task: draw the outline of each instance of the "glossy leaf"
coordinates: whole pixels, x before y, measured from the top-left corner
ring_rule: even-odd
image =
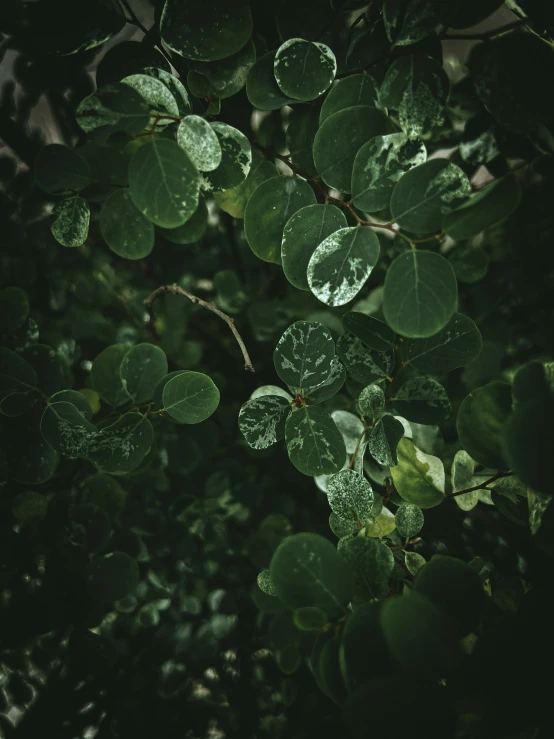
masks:
[[[444,374],[462,366],[466,366],[478,356],[482,347],[481,335],[475,323],[468,317],[459,313],[454,313],[451,319],[441,331],[426,339],[412,339],[405,341],[402,345],[402,353],[405,362],[428,374]]]
[[[276,110],[291,102],[291,99],[285,96],[277,84],[274,73],[274,63],[277,51],[270,51],[259,58],[249,71],[246,82],[246,91],[248,99],[253,107],[262,110]]]
[[[319,126],[319,118],[317,110],[311,107],[307,106],[298,108],[293,112],[286,130],[286,142],[290,158],[293,164],[301,171],[312,176],[317,174],[313,157],[313,145],[315,136]]]
[[[379,240],[372,229],[359,227],[340,229],[324,239],[314,251],[308,263],[307,278],[312,293],[322,302],[333,307],[343,305],[351,301],[362,288],[378,261],[380,252]]]
[[[249,445],[256,449],[265,449],[284,437],[285,433],[285,423],[291,411],[290,401],[280,396],[269,394],[246,402],[241,408],[238,421],[240,430]]]
[[[100,229],[103,237],[110,248],[117,255],[127,259],[141,259],[149,255],[154,246],[155,232],[153,224],[136,206],[128,189],[122,189],[113,193],[104,201],[100,213]]]
[[[397,257],[388,268],[385,279],[383,301],[383,312],[387,323],[397,333],[408,338],[428,338],[439,332],[450,320],[455,310],[457,299],[457,283],[452,267],[446,259],[439,254],[428,251],[410,250]]]
[[[251,167],[246,179],[236,186],[213,194],[215,201],[221,209],[235,218],[244,218],[246,206],[251,196],[258,186],[267,180],[277,175],[278,171],[273,163],[265,159],[261,153],[257,150],[253,150]]]
[[[192,94],[199,98],[220,99],[226,99],[238,93],[245,85],[249,71],[256,61],[256,48],[251,38],[242,48],[234,54],[217,61],[195,63],[187,76],[187,83]]]
[[[189,115],[182,120],[177,130],[177,143],[181,146],[197,169],[204,172],[214,170],[220,165],[222,157],[222,150],[216,132],[204,118],[196,115]]]
[[[344,314],[342,318],[344,327],[352,334],[371,349],[381,352],[387,352],[395,345],[396,336],[393,330],[385,323],[372,316],[356,311],[352,311]]]
[[[445,473],[442,461],[437,457],[423,453],[408,438],[402,438],[397,446],[398,465],[391,468],[391,473],[395,487],[401,497],[408,503],[414,504],[423,509],[435,507],[444,500]]]
[[[401,422],[392,416],[388,415],[384,415],[377,423],[371,431],[368,438],[368,448],[371,455],[376,462],[385,467],[392,467],[396,466],[398,462],[397,453],[397,447],[400,440],[404,434],[404,428]]]
[[[304,474],[314,476],[338,472],[343,466],[346,455],[344,440],[328,411],[318,406],[305,406],[295,411],[287,418],[285,432],[286,445],[290,460],[297,469]]]
[[[245,233],[248,243],[254,254],[265,261],[281,264],[281,246],[284,229],[291,216],[299,210],[316,202],[314,192],[307,182],[296,177],[286,177],[279,176],[271,178],[260,184],[251,196],[246,206],[244,217],[245,223]]]
[[[370,384],[361,391],[358,398],[358,407],[363,416],[373,422],[380,418],[384,410],[385,404],[385,396],[383,391],[379,385],[375,384]]]
[[[348,331],[339,338],[337,345],[337,353],[346,368],[347,372],[357,381],[365,385],[388,377],[393,365],[393,351],[383,352],[374,351]]]
[[[358,105],[364,105],[375,107],[377,102],[378,94],[377,82],[373,77],[365,73],[363,74],[353,74],[337,81],[327,95],[320,110],[319,119],[320,126],[329,116],[341,110]]]
[[[451,405],[444,387],[431,377],[427,376],[415,376],[403,383],[394,393],[392,400],[396,413],[416,423],[431,425],[445,422],[451,414]]]
[[[276,371],[280,378],[291,388],[302,390],[319,386],[327,379],[331,362],[335,354],[335,346],[330,331],[320,323],[304,321],[297,321],[284,332],[275,349],[273,357]]]
[[[156,124],[157,128],[163,128],[169,124],[173,120],[178,119],[180,114],[177,102],[171,91],[161,80],[146,74],[135,74],[123,78],[121,82],[135,90],[143,99],[146,103],[151,117],[151,122]]]
[[[236,128],[225,123],[216,121],[211,124],[212,129],[216,133],[222,153],[220,164],[213,170],[202,173],[201,184],[203,189],[216,193],[236,187],[246,179],[250,171],[252,160],[252,152],[250,144],[246,136]]]
[[[363,475],[351,469],[346,469],[330,477],[327,487],[327,495],[332,511],[343,521],[353,520],[363,521],[372,515],[374,500],[374,494],[370,484]]]
[[[145,67],[142,71],[144,74],[155,78],[164,84],[166,88],[170,91],[177,105],[179,115],[184,116],[190,114],[192,110],[191,102],[187,90],[179,79],[166,70],[159,67]]]
[[[309,41],[299,38],[293,38],[284,42],[277,51],[274,61],[274,73],[278,86],[284,95],[295,100],[308,101],[313,100],[321,95],[329,88],[335,77],[337,66],[335,55],[329,47],[322,43]]]
[[[208,376],[198,372],[188,372],[172,377],[163,388],[163,402],[164,410],[174,419],[180,423],[195,424],[204,420],[214,413],[219,404],[219,390],[212,380]]]
[[[132,136],[140,133],[147,128],[149,120],[149,114],[146,102],[139,93],[130,86],[118,82],[100,88],[91,95],[82,100],[76,111],[76,120],[81,129],[96,140],[101,142],[105,141],[114,133],[120,131]]]

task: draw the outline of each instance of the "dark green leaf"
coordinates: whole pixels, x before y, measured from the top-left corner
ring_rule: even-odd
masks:
[[[217,168],[211,171],[202,173],[201,186],[205,190],[217,193],[239,186],[246,179],[250,171],[252,160],[252,152],[250,144],[246,136],[236,128],[225,123],[216,121],[210,124],[218,139],[222,154],[221,162]]]
[[[204,118],[196,115],[189,115],[184,118],[177,129],[177,142],[184,150],[195,167],[200,171],[205,172],[214,170],[220,165],[222,157],[222,150],[216,132]]]
[[[140,404],[152,399],[155,387],[168,371],[168,365],[166,355],[162,349],[152,344],[142,343],[131,348],[124,356],[120,366],[121,379],[126,392],[131,396],[135,403]]]
[[[292,114],[286,132],[286,142],[290,158],[293,164],[300,170],[306,174],[314,177],[317,173],[313,158],[313,142],[319,126],[318,111],[311,107],[306,106],[295,109]]]
[[[212,380],[207,375],[197,372],[188,372],[173,376],[163,387],[163,402],[164,410],[174,419],[181,423],[194,424],[201,422],[213,414],[219,404],[219,390]]]
[[[391,43],[398,46],[413,45],[433,32],[438,23],[437,14],[433,3],[428,0],[385,0],[383,8],[383,17],[388,38]]]
[[[0,394],[5,395],[15,392],[27,392],[37,386],[38,379],[36,373],[31,364],[14,352],[0,345]]]
[[[274,73],[278,86],[284,95],[295,100],[308,101],[313,100],[321,95],[330,87],[335,77],[337,66],[335,56],[330,48],[322,43],[309,41],[299,38],[295,38],[285,41],[277,50],[274,62]]]
[[[242,48],[234,54],[218,61],[206,63],[196,62],[187,75],[187,82],[192,94],[199,98],[218,99],[226,99],[238,93],[245,85],[248,74],[256,60],[256,48],[251,38]]]
[[[247,401],[241,408],[238,421],[240,430],[249,445],[256,449],[265,449],[284,437],[286,420],[291,410],[290,402],[285,397],[274,395],[267,395]]]
[[[252,162],[250,170],[247,177],[237,186],[214,194],[215,201],[221,209],[235,218],[244,218],[245,210],[249,199],[258,186],[270,178],[275,177],[278,173],[277,169],[273,163],[265,159],[259,151],[254,149],[252,152]]]
[[[368,443],[368,448],[371,455],[376,462],[385,467],[393,467],[398,464],[397,451],[397,447],[400,440],[404,434],[404,428],[401,422],[390,415],[384,415],[373,428],[369,436]]]
[[[427,425],[440,424],[445,422],[451,414],[451,405],[445,390],[436,380],[427,376],[415,376],[403,383],[395,392],[392,402],[397,413],[410,421]]]
[[[342,318],[344,326],[347,330],[362,342],[375,351],[388,352],[394,345],[396,338],[394,331],[385,323],[372,316],[355,311],[344,313]]]
[[[13,286],[0,289],[0,333],[13,333],[23,326],[28,317],[30,308],[27,293],[19,287]]]
[[[208,224],[208,212],[205,200],[200,198],[197,210],[194,213],[184,224],[174,229],[160,229],[167,240],[178,245],[192,244],[200,240],[206,231]]]
[[[179,118],[179,110],[176,99],[168,88],[161,80],[146,74],[133,74],[122,79],[122,83],[134,89],[143,99],[146,103],[150,116],[150,123],[159,129],[166,127],[174,120]]]
[[[340,110],[354,106],[361,105],[375,107],[378,95],[376,79],[365,73],[361,74],[350,75],[336,82],[326,97],[321,109],[319,116],[319,123],[320,125],[330,116]]]
[[[487,255],[481,248],[464,244],[460,244],[450,251],[447,256],[454,270],[458,283],[472,284],[481,280],[487,273],[489,261]]]
[[[449,262],[439,254],[433,252],[410,250],[397,257],[388,268],[385,278],[383,300],[383,313],[388,324],[397,333],[408,338],[425,338],[433,336],[447,324],[454,312],[457,300],[457,284],[453,270]]]
[[[51,402],[43,412],[40,428],[43,437],[56,452],[71,457],[86,457],[97,435],[97,427],[90,422],[76,406],[69,402]]]
[[[88,453],[89,458],[101,472],[116,474],[124,474],[130,472],[139,466],[150,450],[154,437],[152,425],[146,417],[137,412],[132,411],[121,416],[111,425],[103,428],[96,436],[93,447]]]
[[[96,357],[92,365],[91,372],[91,380],[93,388],[103,400],[114,407],[118,407],[130,401],[131,397],[126,390],[120,375],[121,364],[125,356],[130,348],[128,344],[119,343],[108,347]]]
[[[356,381],[365,385],[388,377],[393,365],[393,355],[392,350],[385,352],[374,351],[347,330],[339,339],[337,343],[337,352],[347,371]]]
[[[145,67],[142,71],[144,74],[161,81],[172,94],[177,104],[179,115],[184,116],[192,113],[192,108],[189,96],[184,86],[178,78],[166,70],[159,67]]]
[[[317,607],[313,606],[305,606],[294,610],[293,617],[294,623],[297,628],[302,631],[313,631],[320,632],[324,630],[328,623],[327,615],[324,611]]]
[[[405,362],[409,363],[424,373],[433,374],[445,374],[459,367],[466,366],[476,358],[480,352],[482,347],[481,335],[475,323],[468,317],[459,313],[454,313],[451,319],[441,331],[426,339],[411,339],[402,343],[402,354]]]
[[[98,89],[91,95],[85,98],[79,105],[76,112],[76,120],[82,130],[100,142],[106,141],[112,134],[119,131],[124,132],[131,136],[138,134],[145,130],[148,125],[149,119],[148,107],[141,95],[128,85],[119,82]]]
[[[314,476],[336,472],[342,468],[346,457],[345,445],[342,436],[330,415],[324,408],[317,406],[305,406],[292,412],[286,422],[285,436],[287,448],[290,460],[297,469],[304,474]]]
[[[62,245],[68,247],[75,247],[82,246],[85,242],[88,236],[90,216],[90,209],[88,204],[84,199],[79,196],[74,196],[59,202],[55,205],[52,213],[53,219],[50,229],[55,239]]]
[[[335,346],[330,331],[320,323],[304,321],[297,321],[284,332],[276,347],[273,357],[276,371],[280,378],[290,387],[300,391],[315,388],[325,382],[330,371],[330,365],[335,353]]]
[[[374,539],[363,536],[355,536],[354,538],[340,540],[338,552],[351,566],[354,576],[354,592],[356,597],[365,600],[374,597],[381,589],[386,588],[386,584],[394,565],[394,557],[392,551],[386,543],[378,539]]]
[[[246,83],[246,91],[248,99],[253,107],[262,110],[276,110],[290,103],[292,100],[284,95],[277,84],[274,73],[274,63],[277,51],[270,51],[259,58],[249,71]]]
[[[136,561],[125,552],[116,551],[105,555],[97,556],[91,561],[88,571],[88,586],[92,595],[99,600],[109,602],[120,600],[135,590],[139,583],[139,569]]]
[[[51,144],[41,149],[34,162],[34,178],[39,187],[47,193],[59,193],[67,190],[75,192],[81,190],[90,183],[90,173],[86,161],[74,150],[59,144]]]
[[[482,387],[472,391],[462,402],[459,408],[456,423],[459,438],[464,448],[472,458],[486,466],[498,469],[508,469],[503,454],[503,433],[510,416],[512,408],[512,397],[510,385],[500,381],[493,381]]]
[[[104,201],[100,213],[100,229],[103,237],[110,248],[117,255],[127,259],[141,259],[147,256],[153,249],[155,238],[155,230],[152,223],[136,206],[128,189],[123,189],[113,193]]]

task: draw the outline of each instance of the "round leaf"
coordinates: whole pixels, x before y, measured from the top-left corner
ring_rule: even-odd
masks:
[[[194,214],[182,225],[174,229],[160,229],[167,240],[173,243],[181,245],[192,244],[200,240],[206,231],[208,224],[208,210],[204,199],[202,197],[199,201],[198,207]]]
[[[45,409],[41,418],[40,430],[43,437],[52,449],[61,454],[71,457],[86,457],[97,436],[97,427],[89,421],[77,407],[69,402],[60,401],[49,404]]]
[[[337,68],[335,56],[329,47],[322,43],[309,41],[299,38],[293,38],[284,42],[277,51],[274,61],[274,73],[277,83],[283,94],[295,100],[308,101],[316,99],[328,89],[334,80]]]
[[[396,413],[413,422],[428,425],[444,423],[451,414],[451,405],[445,390],[434,378],[425,376],[415,376],[403,383],[395,392],[392,400]]]
[[[258,186],[270,178],[275,177],[278,173],[274,164],[264,158],[262,154],[257,150],[252,150],[252,164],[247,177],[238,186],[214,194],[215,201],[220,208],[234,218],[244,218],[245,208],[251,196]]]
[[[245,180],[250,171],[252,160],[252,152],[250,144],[246,136],[239,130],[225,123],[219,122],[212,122],[211,127],[217,136],[222,154],[220,163],[216,169],[203,173],[201,181],[203,189],[218,193],[238,186]]]
[[[38,186],[47,193],[58,193],[66,190],[78,191],[90,184],[90,173],[87,164],[76,151],[60,144],[51,144],[41,149],[34,161],[34,179]]]
[[[250,447],[257,449],[265,449],[284,437],[285,431],[285,423],[291,409],[290,401],[279,395],[265,395],[248,401],[241,408],[238,421],[240,430]]]
[[[121,377],[124,388],[136,403],[144,403],[152,398],[156,385],[168,373],[168,365],[165,353],[161,348],[149,343],[142,343],[131,348],[125,355],[121,363],[120,370]]]
[[[371,349],[381,352],[387,352],[394,346],[396,338],[394,331],[387,326],[387,324],[373,317],[357,311],[353,311],[344,314],[342,318],[345,329]]]
[[[391,468],[391,473],[395,487],[401,498],[424,509],[438,506],[444,499],[445,474],[442,461],[437,457],[423,453],[408,439],[404,437],[400,441],[397,448],[398,460],[398,465]]]
[[[329,480],[327,488],[327,495],[332,511],[343,521],[353,520],[364,521],[372,516],[374,501],[374,494],[370,484],[363,475],[351,469],[346,469],[332,476]]]
[[[426,338],[434,335],[447,324],[455,310],[457,299],[457,284],[452,266],[445,258],[435,252],[410,250],[397,257],[388,268],[385,279],[383,298],[383,312],[386,321],[395,332],[407,338]]]
[[[91,372],[91,381],[94,389],[103,400],[114,407],[118,407],[131,400],[131,397],[126,390],[120,375],[120,370],[123,359],[130,348],[128,344],[118,343],[108,347],[97,356],[92,365]]]
[[[204,118],[196,115],[189,115],[182,120],[177,130],[177,142],[183,149],[199,171],[212,171],[220,165],[222,157],[222,150],[216,132]]]
[[[292,102],[290,98],[284,95],[277,84],[274,73],[274,63],[277,51],[270,51],[259,58],[251,68],[246,81],[246,91],[248,99],[253,107],[262,110],[276,110]]]
[[[174,419],[181,423],[196,424],[211,416],[218,407],[220,395],[218,389],[212,380],[207,375],[197,372],[187,372],[173,377],[164,385],[162,398],[164,410]]]
[[[297,321],[284,332],[275,349],[273,357],[276,371],[280,378],[290,387],[301,391],[310,388],[314,388],[325,382],[330,371],[331,362],[335,354],[335,346],[331,334],[327,328],[320,323],[304,321]]]
[[[166,126],[174,120],[179,118],[180,114],[176,99],[168,88],[161,80],[146,74],[135,74],[126,77],[120,81],[135,90],[136,90],[146,103],[154,124],[160,129]]]
[[[402,504],[396,512],[396,526],[400,535],[406,538],[411,538],[417,535],[423,527],[424,521],[424,516],[420,507],[413,504]]]
[[[5,395],[15,392],[26,392],[36,387],[38,382],[37,374],[31,364],[19,355],[3,346],[0,346],[0,394]]]
[[[130,472],[139,466],[150,450],[154,437],[152,425],[146,417],[137,412],[129,412],[122,415],[111,425],[103,428],[96,436],[93,447],[89,451],[88,457],[102,473],[123,474]]]
[[[358,105],[365,105],[375,107],[378,95],[376,79],[365,73],[350,75],[338,81],[329,92],[324,101],[319,114],[319,123],[320,125],[331,115],[343,109]]]
[[[138,92],[128,85],[120,82],[97,89],[92,95],[85,98],[79,105],[76,112],[76,120],[81,129],[98,141],[106,141],[111,134],[119,131],[124,132],[131,136],[136,135],[145,130],[149,122],[149,115],[146,102]]]
[[[438,24],[437,11],[434,3],[427,0],[385,0],[383,8],[383,17],[387,36],[390,42],[397,46],[407,46],[422,40],[430,34]]]
[[[324,239],[314,251],[308,264],[307,275],[309,285],[312,292],[321,302],[334,307],[346,304],[356,296],[367,280],[379,258],[380,247],[378,238],[372,228],[352,227],[338,230]]]
[[[103,237],[111,250],[117,255],[127,259],[141,259],[149,255],[153,248],[155,240],[155,230],[152,223],[136,206],[128,189],[122,189],[111,194],[103,203],[100,213],[100,229]]]
[[[175,142],[165,138],[157,138],[143,145],[134,153],[129,165],[129,183],[131,196],[136,207],[154,224],[167,228],[175,228],[186,222],[194,213],[198,207],[199,193],[199,176],[197,170],[181,147]]]
[[[482,347],[481,335],[475,323],[468,317],[459,313],[454,313],[451,319],[441,331],[426,339],[411,339],[402,343],[402,352],[405,363],[409,363],[421,371],[430,374],[445,374],[459,367],[466,366],[478,356]]]
[[[306,475],[315,476],[337,472],[342,468],[346,455],[344,440],[328,411],[318,406],[305,406],[291,413],[286,422],[285,437],[289,457],[293,465],[301,472]]]
[[[58,243],[66,247],[78,247],[84,244],[88,236],[90,216],[90,209],[88,204],[84,199],[79,196],[74,196],[59,202],[55,205],[52,213],[53,219],[50,227],[52,234]]]

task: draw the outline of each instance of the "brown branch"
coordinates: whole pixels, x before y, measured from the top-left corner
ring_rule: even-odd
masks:
[[[183,289],[177,284],[167,285],[158,287],[144,302],[149,312],[151,312],[152,305],[158,296],[168,293],[182,295],[191,301],[192,303],[197,304],[209,310],[226,322],[233,334],[241,350],[245,363],[245,370],[253,372],[255,371],[243,340],[235,325],[234,319],[229,316],[220,310],[212,303],[205,301]]]
[[[454,497],[472,492],[478,490],[487,488],[488,485],[494,482],[499,479],[511,476],[515,473],[509,472],[505,472],[499,471],[493,476],[488,479],[481,484],[459,491],[453,493],[449,493],[447,497]]]

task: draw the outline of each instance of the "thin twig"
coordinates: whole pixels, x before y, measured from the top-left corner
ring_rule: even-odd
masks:
[[[201,306],[212,312],[226,322],[233,334],[241,350],[245,363],[245,370],[253,372],[255,371],[243,340],[235,325],[234,319],[229,316],[220,310],[212,303],[205,301],[182,288],[178,284],[160,286],[144,301],[147,308],[151,313],[152,304],[158,296],[168,293],[183,295],[193,303]]]
[[[447,35],[441,36],[442,40],[454,41],[475,40],[485,40],[516,28],[527,24],[527,19],[519,19],[500,27],[487,31],[479,33],[454,35]]]
[[[358,439],[355,449],[347,469],[353,469],[359,452],[361,444],[368,430],[366,427]]]
[[[454,497],[472,492],[478,490],[487,488],[488,485],[494,482],[499,479],[511,476],[515,473],[509,472],[505,472],[499,471],[493,476],[488,479],[481,484],[459,491],[453,493],[449,493],[447,497]]]
[[[165,51],[160,41],[157,40],[152,34],[141,22],[135,13],[127,0],[119,0],[124,10],[128,11],[130,18],[125,17],[125,21],[129,24],[138,27],[144,34],[160,52],[167,62],[173,67],[173,63],[171,59]]]

